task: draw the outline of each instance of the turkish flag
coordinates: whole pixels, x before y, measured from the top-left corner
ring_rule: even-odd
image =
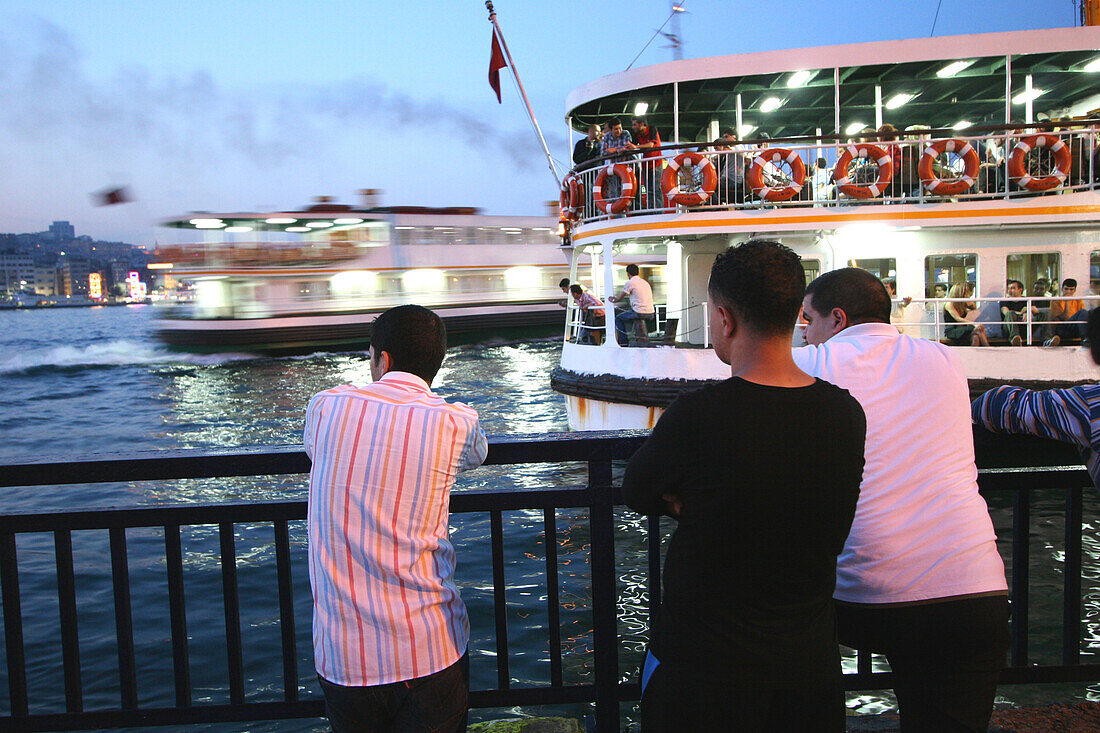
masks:
[[[488,77],[490,85],[496,94],[499,103],[501,103],[500,77],[499,70],[507,66],[506,62],[499,44],[495,29],[492,36],[492,46]]]

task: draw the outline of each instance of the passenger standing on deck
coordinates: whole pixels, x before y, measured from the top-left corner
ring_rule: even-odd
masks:
[[[308,501],[309,571],[314,600],[313,632],[315,664],[325,698],[328,717],[334,731],[465,731],[467,718],[469,622],[453,577],[456,557],[448,538],[449,494],[457,472],[481,465],[488,447],[476,413],[465,405],[447,403],[429,388],[446,352],[446,329],[436,314],[420,306],[404,305],[385,311],[373,322],[369,355],[373,383],[362,387],[344,385],[316,394],[306,412],[304,446],[312,461]]]
[[[613,303],[629,296],[630,308],[618,311],[615,315],[616,337],[619,344],[625,347],[628,343],[628,337],[626,331],[628,323],[632,329],[636,321],[643,320],[643,328],[649,329],[649,323],[655,319],[655,310],[652,289],[649,283],[639,275],[639,267],[635,264],[629,264],[625,269],[629,279],[618,296],[612,296],[608,299]]]
[[[599,125],[593,124],[588,126],[587,136],[579,140],[575,145],[573,155],[573,161],[578,170],[585,168],[590,167],[589,162],[601,156],[601,140]]]
[[[645,186],[645,200],[642,207],[657,208],[664,206],[661,191],[661,180],[662,168],[661,153],[658,149],[662,143],[658,130],[641,117],[634,117],[632,121],[632,142],[627,144],[628,149],[644,149],[643,157],[644,161],[639,169],[641,173],[639,183]],[[643,195],[639,188],[639,196]]]
[[[865,419],[857,402],[844,390],[797,369],[791,357],[790,340],[805,286],[802,265],[797,254],[777,243],[756,240],[726,251],[715,260],[710,277],[708,305],[714,351],[731,369],[731,379],[679,397],[661,416],[651,435],[628,463],[623,481],[624,501],[645,515],[667,514],[679,520],[664,563],[662,604],[650,621],[650,644],[642,674],[642,732],[671,731],[844,731],[845,713],[832,596],[836,578],[836,560],[853,520],[863,462]]]
[[[967,379],[959,359],[950,348],[933,341],[901,335],[889,324],[890,302],[883,284],[872,274],[854,267],[825,273],[809,285],[803,307],[808,346],[794,350],[794,360],[804,371],[849,389],[863,407],[867,420],[866,463],[854,523],[837,567],[837,616],[841,644],[886,655],[893,672],[903,731],[986,731],[1009,639],[1007,585],[988,508],[978,492]]]

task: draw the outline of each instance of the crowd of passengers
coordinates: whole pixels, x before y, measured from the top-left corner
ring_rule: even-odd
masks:
[[[1013,279],[1006,282],[1005,299],[997,302],[1001,333],[1005,344],[1021,346],[1025,340],[1034,345],[1054,346],[1084,342],[1089,311],[1085,300],[1076,298],[1078,285],[1075,278],[1062,280],[1061,290],[1046,278],[1037,278],[1028,292],[1021,281]],[[932,299],[948,298],[942,306],[930,302],[924,304],[925,310],[934,313],[939,309],[945,327],[942,334],[943,342],[957,346],[991,346],[989,324],[976,323],[979,307],[975,301],[961,300],[975,296],[974,283],[967,281],[933,284]],[[912,297],[898,298],[894,280],[883,280],[894,304],[890,322],[903,326],[915,323],[907,312],[911,304]],[[1100,286],[1098,281],[1089,292],[1095,295]]]
[[[608,162],[624,162],[636,157],[640,150],[643,158],[660,158],[662,141],[659,131],[643,117],[633,117],[630,130],[625,129],[619,119],[612,119],[603,125],[589,124],[587,135],[574,145],[573,161],[577,171],[593,168]],[[714,141],[698,145],[694,151],[709,155],[718,175],[718,184],[709,203],[730,205],[750,202],[755,198],[745,185],[747,172],[756,153],[769,147],[770,134],[762,131],[754,132],[754,145],[742,145],[734,128],[728,128]],[[893,161],[893,177],[883,195],[894,198],[919,196],[921,185],[917,167],[924,147],[907,143],[929,143],[928,125],[912,125],[902,131],[887,122],[878,128],[866,127],[847,143],[871,143],[881,146]],[[1100,146],[1093,147],[1088,133],[1067,118],[1053,121],[1040,113],[1039,120],[1044,130],[1067,135],[1071,151],[1072,167],[1066,181],[1067,187],[1086,183],[1091,168],[1093,181],[1100,182]],[[982,144],[979,154],[981,163],[973,191],[979,193],[1005,192],[1007,142],[992,136]],[[826,201],[846,198],[836,189],[832,168],[824,157],[817,157],[806,169],[805,181],[797,201]],[[660,191],[663,163],[659,160],[642,162],[643,175],[635,196],[637,208],[657,208],[665,202],[648,202],[653,192]],[[1053,154],[1045,148],[1036,148],[1028,156],[1028,173],[1034,177],[1046,176],[1054,167]],[[857,184],[871,184],[877,179],[877,166],[873,161],[859,160],[849,171],[850,182]],[[763,169],[763,183],[770,187],[783,187],[791,182],[790,174],[769,163]],[[962,171],[962,161],[957,157],[950,166],[937,162],[933,170],[943,179],[956,178]],[[699,188],[702,173],[682,169],[681,176],[694,176],[688,188]],[[1019,138],[1031,134],[1026,128],[1011,131],[1010,138]],[[677,150],[663,153],[670,157],[681,151]]]

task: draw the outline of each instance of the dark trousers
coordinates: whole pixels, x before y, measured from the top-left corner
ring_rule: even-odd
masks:
[[[893,672],[902,733],[987,732],[1000,671],[1003,667],[1010,639],[1008,625],[1009,608],[1007,596],[990,596],[910,606],[880,608],[837,603],[839,639],[842,645],[886,655]]]
[[[463,733],[467,726],[469,675],[469,658],[467,653],[456,663],[431,675],[384,685],[351,687],[336,684],[318,676],[326,701],[326,714],[335,733]]]
[[[839,670],[835,681],[826,684],[798,685],[783,689],[775,689],[733,684],[727,681],[693,675],[683,670],[672,670],[662,663],[651,675],[643,693],[640,707],[642,733],[679,733],[713,731],[737,731],[741,733],[836,733],[845,731],[844,695]]]

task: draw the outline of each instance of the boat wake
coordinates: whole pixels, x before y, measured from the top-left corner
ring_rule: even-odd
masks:
[[[59,346],[23,353],[7,358],[0,357],[0,375],[39,374],[43,372],[149,365],[169,365],[173,364],[207,366],[257,358],[247,354],[224,354],[202,355],[175,353],[144,342],[127,340],[114,340],[80,347],[68,346]]]

